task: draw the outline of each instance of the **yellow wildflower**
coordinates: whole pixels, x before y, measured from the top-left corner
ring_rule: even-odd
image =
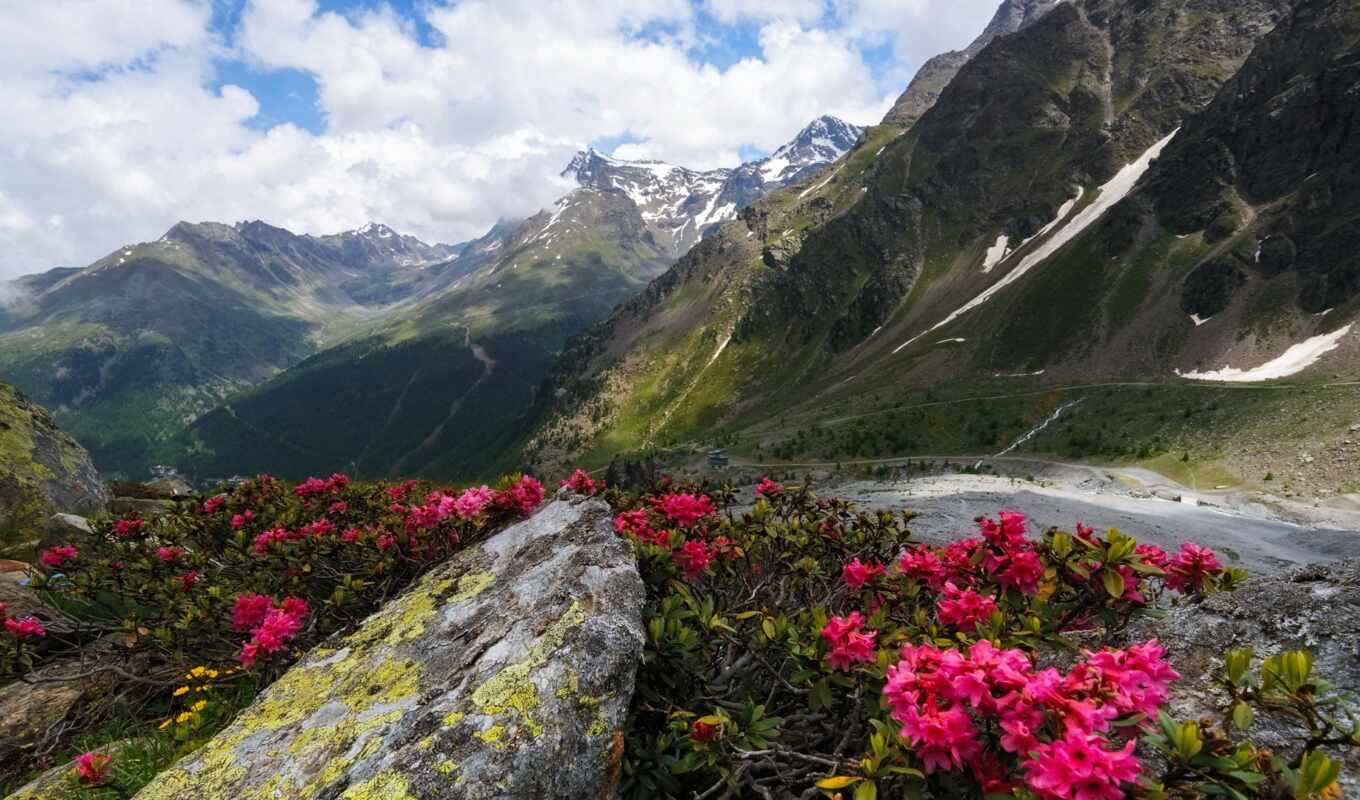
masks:
[[[175,689],[172,696],[178,697],[186,694],[189,690],[189,686],[182,686]]]
[[[205,708],[207,704],[207,700],[201,700],[191,705],[191,712],[201,712]]]
[[[173,722],[173,720],[168,718],[163,722],[159,725],[159,730],[164,730],[170,726]]]
[[[183,723],[188,721],[193,718],[193,714],[189,712],[182,712],[177,716],[175,721],[178,723]]]

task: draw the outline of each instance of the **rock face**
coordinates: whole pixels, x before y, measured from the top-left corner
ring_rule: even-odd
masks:
[[[54,512],[65,511],[87,514],[98,510],[107,500],[106,490],[86,451],[72,438],[57,427],[48,412],[8,385],[0,382],[0,552],[39,538],[48,519]]]
[[[1165,619],[1142,619],[1127,633],[1130,642],[1156,637],[1167,649],[1169,658],[1181,675],[1172,698],[1171,713],[1179,719],[1195,719],[1206,715],[1222,719],[1227,695],[1215,688],[1214,679],[1223,669],[1223,654],[1230,649],[1252,647],[1259,660],[1286,650],[1307,649],[1315,655],[1314,675],[1353,695],[1360,694],[1360,559],[1323,565],[1309,565],[1266,578],[1254,578],[1238,591],[1211,596],[1201,604],[1178,607]],[[1293,756],[1286,743],[1297,740],[1301,729],[1285,720],[1259,713],[1254,726],[1245,733],[1254,743]],[[1342,770],[1346,797],[1360,796],[1360,753],[1352,748]]]
[[[436,568],[410,590],[364,622],[357,632],[327,643],[291,669],[213,741],[160,776],[136,796],[141,800],[234,800],[252,798],[427,800],[450,798],[586,798],[612,795],[622,746],[620,729],[633,691],[635,669],[644,641],[640,614],[644,590],[630,548],[612,533],[606,504],[574,498],[555,501],[539,513]]]

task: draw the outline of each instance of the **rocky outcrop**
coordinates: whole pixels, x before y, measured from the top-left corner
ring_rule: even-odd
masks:
[[[1131,642],[1155,637],[1168,649],[1168,657],[1180,673],[1169,711],[1178,719],[1223,718],[1227,694],[1216,688],[1215,679],[1223,669],[1223,654],[1232,649],[1250,647],[1260,659],[1288,650],[1307,649],[1315,655],[1314,675],[1353,695],[1354,712],[1360,713],[1360,702],[1354,697],[1360,690],[1360,559],[1321,565],[1309,565],[1269,577],[1256,577],[1235,592],[1212,595],[1202,603],[1176,607],[1164,619],[1143,618],[1127,634]],[[1300,728],[1286,719],[1261,713],[1246,734],[1254,743],[1293,756],[1289,743],[1299,741]],[[1360,749],[1349,749],[1342,776],[1346,797],[1360,796]]]
[[[59,511],[88,514],[100,509],[107,500],[106,491],[86,451],[72,438],[60,430],[47,411],[7,384],[0,383],[0,552],[18,547],[39,538],[49,517]]]
[[[538,514],[448,561],[363,623],[357,631],[319,647],[277,681],[215,739],[159,777],[136,796],[141,800],[219,800],[260,797],[422,800],[493,797],[586,798],[612,795],[622,752],[621,726],[633,691],[634,674],[644,641],[640,614],[644,590],[629,546],[612,533],[607,505],[574,497],[553,502]]]

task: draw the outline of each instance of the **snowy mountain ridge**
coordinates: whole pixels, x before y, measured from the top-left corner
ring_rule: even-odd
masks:
[[[760,196],[804,178],[841,157],[855,144],[864,129],[827,115],[810,122],[797,136],[769,156],[735,167],[702,171],[653,160],[627,160],[614,158],[591,148],[578,153],[561,175],[574,178],[581,188],[559,200],[545,231],[558,221],[562,211],[576,201],[572,197],[582,190],[623,194],[634,204],[659,245],[678,257],[716,226],[736,218],[738,211]]]

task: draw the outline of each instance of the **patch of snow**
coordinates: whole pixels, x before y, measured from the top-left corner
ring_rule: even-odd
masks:
[[[798,197],[801,199],[821,188],[831,181],[831,180],[839,170],[839,166],[837,169],[831,171],[831,173],[823,180],[819,183],[802,192]]]
[[[777,180],[782,173],[790,164],[788,159],[776,154],[776,156],[771,157],[760,167],[759,171],[764,181],[772,181]]]
[[[1262,243],[1258,240],[1255,251],[1253,259],[1255,263],[1260,263],[1260,259],[1262,251]]]
[[[729,343],[732,337],[732,333],[729,332],[720,343],[718,347],[707,363],[706,368],[714,363],[724,350]]]
[[[872,338],[875,335],[882,330],[883,326],[881,325],[874,329],[871,333],[868,338]]]
[[[1163,149],[1178,132],[1178,128],[1154,144],[1136,160],[1123,168],[1107,182],[1098,188],[1095,200],[1076,214],[1050,237],[1024,256],[1018,264],[996,282],[939,322],[896,348],[893,352],[897,353],[920,337],[953,321],[969,311],[981,305],[1005,287],[1017,281],[1035,266],[1041,263],[1099,219],[1110,208],[1127,196]],[[1080,191],[1077,198],[1069,202],[1074,205],[1081,195]],[[1059,220],[1065,215],[1060,208]],[[1064,208],[1071,211],[1071,206],[1064,204]]]
[[[1008,246],[1009,239],[1007,235],[1001,233],[992,246],[988,248],[985,254],[982,268],[984,273],[988,272],[1011,252]]]
[[[886,145],[884,146],[879,148],[879,150],[875,152],[875,157],[882,154],[885,149],[886,149]]]
[[[1209,321],[1213,317],[1202,318],[1195,314],[1189,314],[1190,318],[1196,327],[1200,326]]]
[[[1314,315],[1316,317],[1320,317],[1324,316],[1334,309],[1332,308],[1328,308]]]
[[[936,344],[957,343],[961,343],[966,342],[966,338],[948,338],[937,341]]]
[[[1030,242],[1046,235],[1062,222],[1084,195],[1084,187],[1077,186],[1077,192],[1075,196],[1061,204],[1054,218],[1038,231],[1022,241],[1020,247],[1024,247]]]
[[[1177,370],[1176,374],[1183,378],[1194,380],[1236,382],[1262,381],[1286,377],[1302,371],[1313,364],[1323,355],[1339,346],[1340,342],[1349,332],[1352,326],[1349,324],[1331,333],[1315,336],[1292,346],[1279,356],[1258,367],[1245,370],[1228,367],[1216,371],[1183,373]]]

